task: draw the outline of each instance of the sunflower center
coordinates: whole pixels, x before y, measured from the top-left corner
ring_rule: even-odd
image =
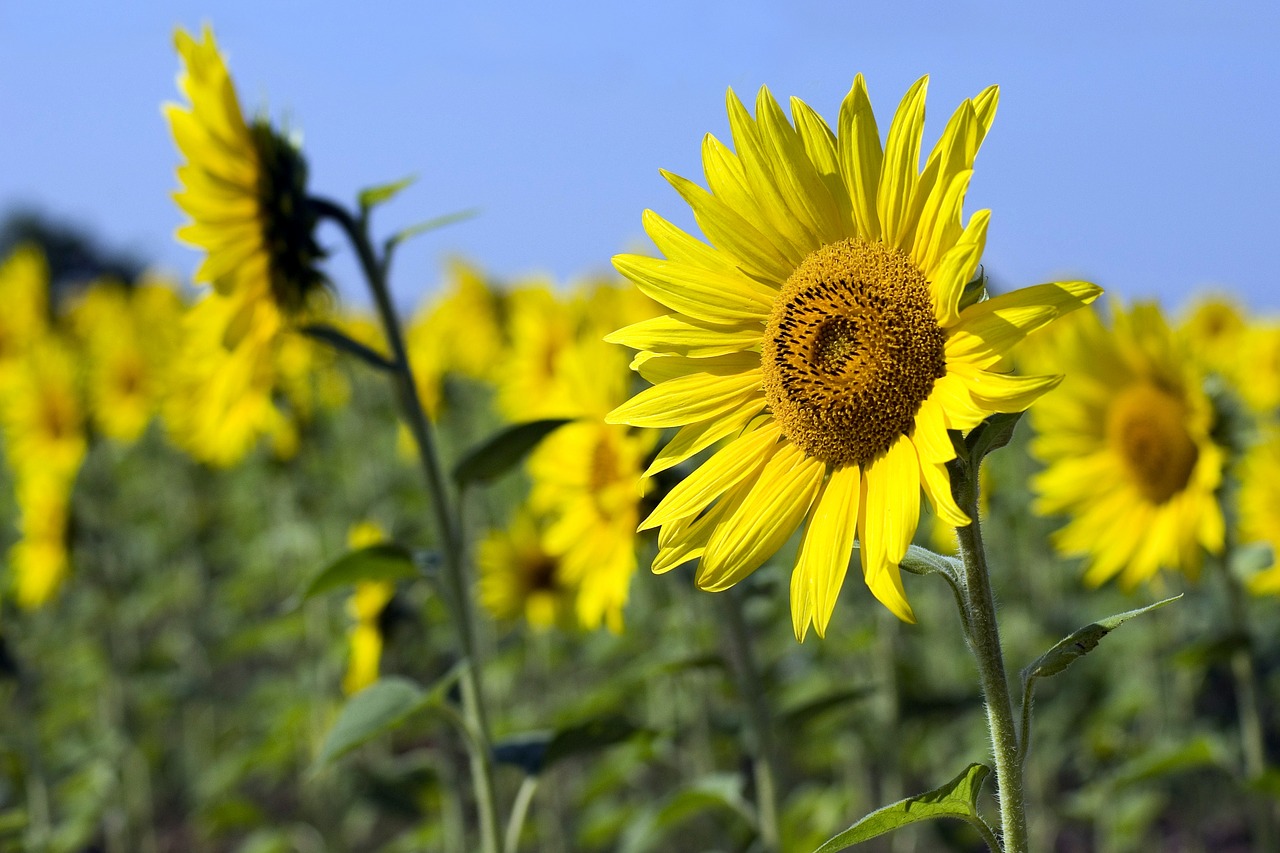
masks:
[[[557,576],[558,563],[551,555],[541,554],[531,559],[524,567],[526,586],[530,593],[555,591],[559,585]]]
[[[936,321],[929,284],[920,269],[902,252],[879,243],[853,238],[819,248],[807,257],[784,284],[766,327],[762,351],[762,370],[767,401],[784,434],[810,456],[837,468],[853,464],[864,466],[886,452],[900,436],[912,433],[917,412],[932,390],[934,381],[946,375],[945,334]]]
[[[1178,397],[1166,390],[1150,384],[1144,384],[1128,389],[1113,402],[1108,415],[1107,434],[1109,443],[1118,450],[1142,494],[1155,504],[1163,504],[1187,487],[1198,458],[1198,449],[1185,425],[1187,413],[1184,405]]]

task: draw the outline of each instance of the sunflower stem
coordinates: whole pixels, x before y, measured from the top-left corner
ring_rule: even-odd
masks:
[[[964,610],[962,617],[969,646],[977,663],[992,744],[1002,833],[1001,841],[1003,853],[1028,853],[1028,839],[1022,763],[1010,692],[1004,662],[989,571],[980,528],[978,508],[978,478],[975,464],[956,490],[961,509],[972,519],[970,525],[956,529],[964,568]]]
[[[769,708],[754,653],[750,634],[744,618],[742,597],[735,587],[714,596],[719,604],[729,632],[725,643],[740,697],[746,708],[746,726],[749,739],[748,748],[753,751],[752,764],[761,849],[767,853],[779,850],[779,834],[772,715]]]
[[[309,200],[318,216],[335,221],[350,240],[374,299],[392,357],[392,375],[401,412],[415,440],[443,552],[442,588],[452,613],[465,663],[460,676],[463,717],[470,735],[467,740],[483,853],[499,853],[499,835],[488,727],[479,673],[480,665],[471,598],[469,594],[459,504],[445,477],[433,431],[417,391],[402,330],[402,326],[388,289],[386,258],[379,258],[370,239],[367,217],[355,218],[342,206],[318,197]]]
[[[1231,654],[1231,664],[1237,703],[1237,712],[1244,772],[1247,779],[1256,781],[1267,769],[1263,729],[1253,651],[1254,645],[1249,623],[1246,593],[1238,577],[1232,570],[1232,538],[1229,532],[1225,537],[1223,553],[1219,562],[1223,581],[1226,588],[1230,624],[1233,632],[1242,639],[1242,645]],[[1268,799],[1255,794],[1251,797],[1256,849],[1273,849],[1275,834],[1272,809]]]

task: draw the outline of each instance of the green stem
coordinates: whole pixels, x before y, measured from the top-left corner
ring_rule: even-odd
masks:
[[[522,829],[531,803],[538,784],[538,775],[526,775],[517,793],[507,827],[503,849],[504,853],[517,853]]]
[[[767,853],[779,850],[779,834],[772,716],[769,709],[754,654],[750,633],[743,618],[741,597],[736,587],[714,595],[720,606],[725,623],[730,630],[725,643],[740,697],[747,710],[746,725],[753,753],[752,760],[761,849]]]
[[[1241,645],[1232,653],[1231,664],[1237,703],[1237,711],[1244,771],[1246,779],[1258,779],[1266,770],[1265,746],[1253,652],[1253,639],[1249,624],[1246,592],[1231,569],[1232,541],[1228,535],[1220,562],[1222,576],[1226,589],[1230,624],[1233,631],[1241,641]],[[1253,795],[1252,799],[1255,842],[1258,849],[1272,849],[1275,835],[1271,806],[1266,798]]]
[[[1028,839],[1021,758],[1010,693],[1004,663],[988,567],[979,524],[977,470],[968,472],[968,481],[957,496],[963,498],[960,508],[973,520],[970,525],[957,529],[964,569],[964,587],[965,611],[962,616],[969,645],[978,667],[980,683],[985,703],[993,749],[1004,853],[1028,853]]]
[[[374,298],[395,368],[393,374],[401,412],[416,443],[443,551],[443,591],[454,617],[465,663],[460,678],[463,714],[473,738],[469,751],[472,780],[477,800],[483,853],[498,853],[498,827],[487,721],[479,676],[480,667],[471,598],[468,588],[461,520],[457,511],[458,502],[447,482],[431,426],[418,395],[398,314],[390,297],[385,259],[379,260],[372,244],[365,219],[358,221],[341,206],[323,199],[311,198],[310,202],[319,217],[331,219],[343,229],[356,251],[363,272]]]

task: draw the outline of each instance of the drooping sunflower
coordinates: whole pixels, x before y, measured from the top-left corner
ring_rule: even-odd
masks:
[[[903,620],[914,621],[898,568],[918,524],[921,488],[939,514],[956,526],[970,523],[952,499],[946,463],[956,455],[946,431],[970,429],[994,412],[1023,410],[1060,380],[1057,376],[1014,376],[991,369],[1027,333],[1097,297],[1099,288],[1083,282],[1049,283],[974,303],[961,297],[975,276],[985,242],[989,211],[962,220],[962,208],[975,156],[996,112],[997,88],[989,88],[957,108],[921,171],[919,164],[927,77],[914,84],[901,101],[883,146],[861,75],[842,104],[836,133],[805,103],[793,98],[791,122],[766,88],[760,90],[754,118],[731,91],[727,102],[733,149],[708,134],[702,150],[707,187],[663,173],[692,208],[705,243],[646,210],[644,227],[665,257],[617,256],[615,267],[673,313],[624,328],[608,339],[641,350],[634,364],[653,385],[610,414],[611,421],[653,428],[680,428],[649,471],[672,466],[725,438],[731,441],[668,494],[642,526],[661,528],[655,572],[698,558],[697,583],[703,590],[724,590],[755,570],[803,526],[804,533],[791,583],[792,624],[800,640],[811,626],[825,634],[857,535],[864,579],[877,598]]]
[[[1225,454],[1211,439],[1215,413],[1202,387],[1203,370],[1168,327],[1157,305],[1147,302],[1126,310],[1113,305],[1111,329],[1093,312],[1082,312],[1049,333],[1036,354],[1067,373],[1061,388],[1033,411],[1031,452],[1047,467],[1032,483],[1039,496],[1033,509],[1040,514],[1070,516],[1070,521],[1054,535],[1053,542],[1062,553],[1087,559],[1086,582],[1096,586],[1118,575],[1121,585],[1129,589],[1166,569],[1197,577],[1204,551],[1216,553],[1223,547],[1224,518],[1216,493],[1222,479]]]
[[[194,276],[196,281],[211,284],[220,295],[239,294],[247,311],[279,309],[292,315],[309,307],[325,282],[316,265],[323,255],[313,236],[317,217],[306,196],[307,165],[295,143],[277,131],[263,118],[246,123],[235,89],[210,29],[206,26],[199,41],[179,28],[174,40],[184,65],[177,84],[190,103],[189,107],[171,103],[164,106],[177,145],[187,161],[177,170],[182,189],[174,194],[175,201],[193,220],[177,231],[178,238],[205,251],[206,256]]]

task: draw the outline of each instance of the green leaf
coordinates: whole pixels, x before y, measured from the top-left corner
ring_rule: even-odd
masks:
[[[987,279],[984,268],[980,266],[978,276],[966,284],[963,288],[958,308],[962,311],[986,298],[986,289]]]
[[[1138,757],[1122,766],[1109,782],[1116,789],[1137,784],[1144,784],[1153,780],[1179,774],[1193,772],[1213,767],[1223,770],[1224,774],[1231,775],[1230,764],[1223,746],[1208,737],[1202,735],[1187,742],[1174,744]]]
[[[411,715],[437,701],[436,695],[410,680],[394,676],[383,678],[351,697],[344,706],[331,730],[327,734],[316,760],[315,767],[323,767],[360,745],[381,734],[395,729]]]
[[[712,810],[728,812],[740,818],[744,824],[754,828],[757,823],[752,806],[742,797],[742,778],[737,774],[724,773],[709,775],[667,797],[656,806],[651,807],[628,825],[617,846],[618,853],[641,853],[651,850],[672,848],[668,845],[658,846],[676,827],[695,816]]]
[[[384,250],[388,252],[403,242],[414,237],[475,217],[479,214],[479,209],[467,209],[431,219],[406,228],[394,234],[386,240]]]
[[[544,437],[573,419],[546,419],[517,424],[501,431],[467,453],[455,468],[454,477],[458,484],[462,486],[489,481],[505,473],[523,460]]]
[[[419,577],[421,573],[410,551],[402,546],[392,543],[383,543],[349,552],[326,567],[310,584],[303,595],[305,599],[342,587],[349,586],[361,581],[394,581]]]
[[[976,803],[982,784],[991,771],[987,766],[975,763],[949,782],[933,790],[898,802],[871,813],[823,844],[815,853],[834,853],[904,826],[924,820],[943,818],[956,818],[973,824],[990,840],[995,835],[978,813]]]
[[[575,755],[598,751],[626,740],[642,730],[625,718],[615,714],[563,728],[553,733],[544,732],[519,735],[508,738],[493,746],[494,761],[521,767],[528,775],[538,775],[561,760]]]
[[[970,468],[976,471],[977,467],[988,454],[1007,445],[1012,438],[1016,427],[1024,412],[996,413],[990,416],[970,432],[966,440]]]
[[[302,334],[327,344],[337,350],[356,357],[376,369],[387,371],[395,371],[395,364],[390,358],[351,338],[335,327],[320,322],[304,326],[299,329]]]
[[[417,181],[417,176],[410,176],[397,181],[367,188],[361,191],[358,196],[358,202],[361,210],[366,212],[376,206],[391,200],[403,190]]]
[[[1106,635],[1131,618],[1162,607],[1182,597],[1181,594],[1144,607],[1118,614],[1080,628],[1054,646],[1021,672],[1025,692],[1035,679],[1059,674],[1077,659],[1092,651]]]

